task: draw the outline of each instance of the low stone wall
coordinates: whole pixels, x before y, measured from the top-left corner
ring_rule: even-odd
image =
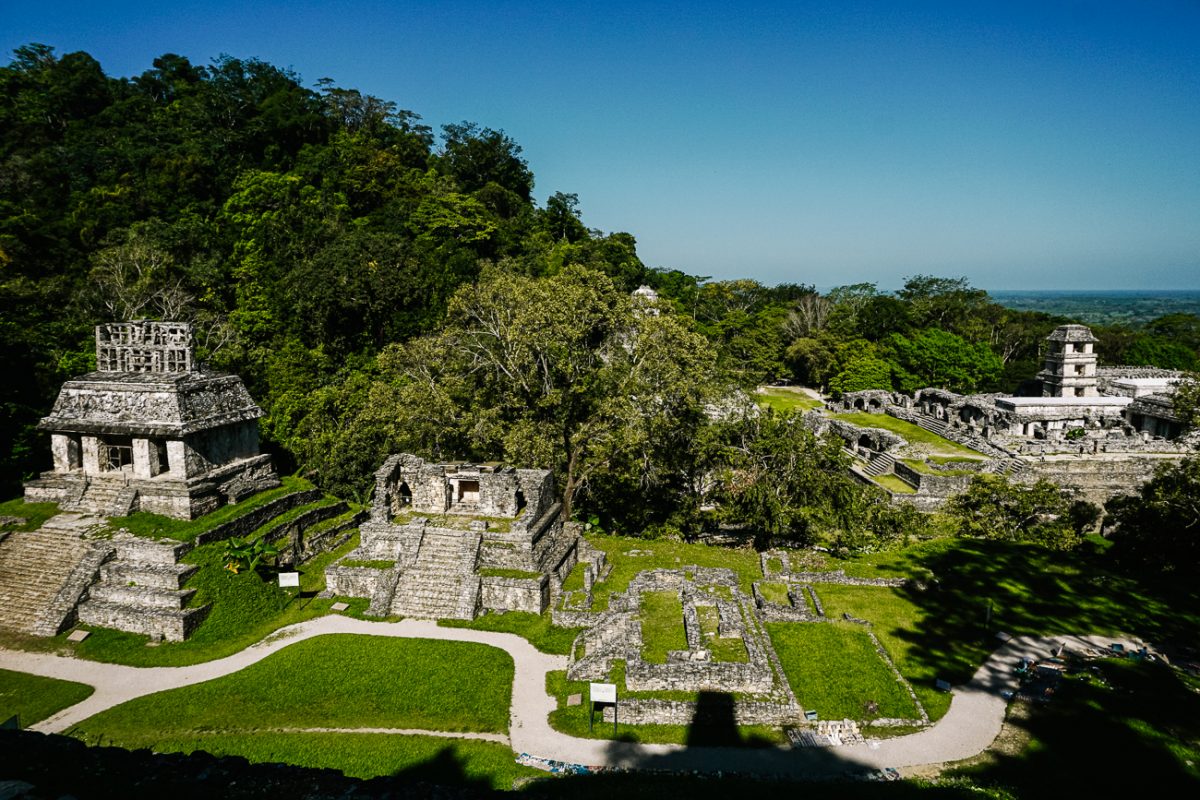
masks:
[[[793,605],[787,606],[772,602],[763,596],[759,589],[759,582],[755,582],[752,586],[753,597],[757,608],[760,619],[766,622],[807,622],[816,621],[822,614],[810,612],[804,593],[806,589],[811,593],[814,599],[814,608],[820,608],[819,601],[815,601],[815,594],[810,586],[798,585],[789,585],[788,590]]]
[[[182,613],[168,609],[131,606],[105,603],[101,604],[85,603],[78,608],[79,620],[87,624],[162,638],[170,642],[181,642],[188,638],[205,619],[212,608],[211,604],[196,608],[185,609]]]
[[[270,520],[297,507],[319,500],[324,495],[320,490],[314,489],[290,494],[271,502],[240,517],[217,526],[210,530],[200,534],[194,540],[194,545],[198,546],[235,537],[246,536]]]
[[[481,576],[481,601],[484,609],[502,611],[524,611],[537,614],[542,613],[550,603],[550,580],[548,576],[543,575],[538,578],[523,579],[519,578]]]
[[[705,703],[707,713],[697,711],[699,704],[695,702],[642,699],[622,700],[619,705],[618,722],[632,724],[661,724],[684,725],[727,722],[731,710],[734,721],[739,725],[767,725],[774,726],[800,724],[804,721],[800,706],[778,703],[761,702],[731,699],[727,695]],[[610,706],[603,708],[603,720],[610,724],[614,721],[614,709]]]
[[[918,493],[934,496],[940,498],[946,498],[964,491],[971,482],[973,475],[964,476],[936,475],[919,471],[901,461],[897,461],[894,465],[893,470],[898,477],[917,488]]]
[[[363,597],[370,598],[375,592],[379,583],[392,570],[367,567],[346,567],[335,564],[325,568],[326,591],[333,595],[348,597]]]
[[[863,578],[846,576],[843,570],[825,572],[798,572],[788,573],[784,576],[784,580],[790,580],[800,583],[828,583],[844,585],[861,586],[898,587],[906,585],[909,580],[901,578]]]

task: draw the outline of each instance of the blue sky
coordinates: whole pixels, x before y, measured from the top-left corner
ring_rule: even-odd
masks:
[[[397,102],[434,126],[466,119],[504,130],[521,144],[535,174],[540,201],[555,191],[576,192],[588,226],[634,233],[645,262],[703,275],[835,285],[868,280],[892,289],[913,273],[963,275],[989,289],[1200,288],[1200,3],[1195,0],[928,2],[655,3],[375,2],[19,2],[0,0],[0,46],[5,52],[30,41],[93,54],[111,75],[137,75],[162,53],[178,52],[201,64],[224,52],[293,68],[310,87],[321,77]]]

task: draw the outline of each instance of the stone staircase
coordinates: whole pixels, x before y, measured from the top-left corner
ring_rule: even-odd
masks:
[[[106,543],[88,541],[80,538],[85,526],[74,524],[84,519],[69,513],[65,519],[52,518],[39,530],[27,532],[12,532],[0,542],[0,627],[40,636],[52,636],[74,624],[77,604],[112,551]]]
[[[88,624],[143,634],[169,641],[183,641],[206,617],[210,606],[188,608],[187,604],[195,593],[195,589],[183,589],[184,583],[198,568],[177,562],[186,545],[171,541],[155,541],[129,536],[118,536],[113,539],[115,559],[101,568],[99,581],[91,588],[88,599],[78,607],[79,620]]]
[[[877,477],[894,471],[895,461],[894,457],[885,453],[876,453],[863,470],[868,476]]]
[[[410,617],[435,618],[473,619],[480,608],[481,597],[480,580],[475,571],[482,539],[478,532],[468,531],[450,533],[426,529],[423,534],[415,561],[400,577],[395,589],[390,610],[392,614]]]
[[[65,511],[86,512],[94,511],[108,517],[123,517],[137,509],[138,490],[119,480],[89,480],[85,479],[73,488],[59,505]]]

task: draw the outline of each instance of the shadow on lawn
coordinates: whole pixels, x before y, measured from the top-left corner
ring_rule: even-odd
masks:
[[[391,777],[403,783],[423,783],[458,787],[482,794],[490,794],[492,790],[491,782],[486,779],[469,777],[464,768],[465,761],[459,757],[452,746],[447,746],[438,751],[432,758],[397,771]]]
[[[956,683],[969,679],[979,658],[997,647],[996,633],[1052,635],[1124,633],[1145,639],[1167,652],[1185,650],[1193,645],[1200,626],[1200,597],[1195,586],[1166,585],[1106,571],[1098,555],[1087,553],[1063,553],[1032,545],[960,540],[954,548],[914,555],[904,570],[928,570],[935,579],[926,586],[908,585],[895,591],[918,608],[923,616],[916,629],[889,630],[890,634],[913,644],[908,657],[925,665],[931,673]]]

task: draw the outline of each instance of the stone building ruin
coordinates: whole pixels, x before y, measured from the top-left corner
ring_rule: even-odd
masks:
[[[325,571],[330,593],[371,598],[370,615],[472,619],[484,610],[517,610],[540,613],[549,607],[579,557],[580,539],[574,526],[564,525],[561,503],[555,498],[553,474],[549,470],[521,469],[496,463],[431,463],[409,454],[392,455],[376,473],[376,486],[369,520],[361,526],[360,547]]]
[[[96,329],[96,371],[65,382],[50,414],[39,422],[38,429],[50,433],[53,469],[24,484],[27,502],[57,502],[65,509],[120,517],[139,510],[190,520],[261,490],[280,485],[268,455],[260,454],[257,421],[263,414],[237,376],[207,372],[196,364],[191,325],[175,322],[135,321],[99,325]]]
[[[948,464],[925,460],[917,447],[888,440],[881,430],[836,420],[818,420],[820,428],[831,428],[864,464],[861,471],[866,480],[890,472],[914,489],[912,495],[894,494],[895,499],[932,509],[950,495],[965,488],[973,472],[994,472],[1020,479],[1046,477],[1098,503],[1117,493],[1132,491],[1165,460],[1177,459],[1189,450],[1184,426],[1173,410],[1172,393],[1183,376],[1181,372],[1145,367],[1098,367],[1097,337],[1084,325],[1064,325],[1049,334],[1043,368],[1038,374],[1042,386],[1039,396],[1015,396],[993,393],[962,395],[939,388],[924,388],[910,395],[878,390],[847,393],[828,404],[832,411],[886,414],[911,423],[977,451],[979,461]]]

